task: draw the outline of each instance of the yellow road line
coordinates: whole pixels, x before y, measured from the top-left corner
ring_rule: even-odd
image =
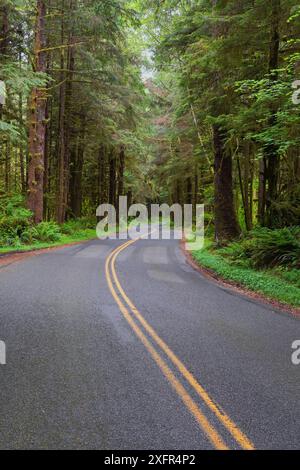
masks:
[[[120,283],[116,273],[115,264],[116,258],[123,250],[136,241],[137,240],[132,240],[118,247],[112,252],[109,258],[109,262],[111,259],[111,268],[114,281],[120,293],[132,312],[156,343],[164,352],[200,397],[206,404],[242,448],[248,450],[254,450],[254,445],[223,410],[214,402],[204,388],[200,385],[192,374],[162,339],[158,335],[155,331],[144,318],[126,294]]]
[[[128,310],[121,301],[113,285],[109,270],[110,261],[114,253],[113,251],[106,261],[105,270],[107,282],[111,293],[124,317],[127,321],[137,336],[141,341],[156,363],[164,375],[196,420],[198,424],[207,436],[216,449],[221,450],[228,450],[228,448],[221,437],[213,426],[209,422],[197,405],[183,386],[175,376],[166,363],[149,341],[133,319]]]

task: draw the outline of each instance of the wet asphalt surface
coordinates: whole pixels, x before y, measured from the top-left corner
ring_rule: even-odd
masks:
[[[7,364],[0,367],[1,386],[0,449],[163,449],[167,450],[212,449],[212,444],[166,379],[122,315],[108,288],[104,269],[107,256],[121,241],[97,241],[55,250],[0,268],[0,339],[6,342]],[[293,341],[300,338],[300,323],[298,319],[235,293],[204,277],[188,265],[177,241],[140,240],[119,254],[116,263],[118,276],[125,291],[144,317],[216,402],[259,449],[299,449],[300,433],[300,366],[293,365],[291,359]],[[230,448],[239,448],[211,411],[207,409],[191,387],[165,358],[168,364]]]

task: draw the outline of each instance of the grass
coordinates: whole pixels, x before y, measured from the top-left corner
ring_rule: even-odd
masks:
[[[57,240],[53,241],[45,241],[37,240],[32,243],[26,243],[19,241],[19,243],[13,243],[10,245],[0,245],[0,254],[8,254],[14,252],[25,252],[42,249],[61,246],[68,244],[96,239],[97,238],[96,227],[96,221],[95,224],[95,228],[87,228],[82,227],[80,219],[76,220],[73,220],[61,226],[61,231]],[[108,231],[103,232],[104,239],[109,233],[113,234],[114,232],[119,230],[121,232],[128,227],[122,223],[119,227],[110,226]]]
[[[96,225],[94,229],[88,228],[74,229],[74,231],[69,231],[72,232],[67,234],[61,233],[59,240],[51,242],[45,242],[37,241],[31,244],[19,244],[3,246],[0,246],[0,254],[8,254],[16,251],[21,252],[25,252],[42,249],[61,246],[73,243],[78,243],[98,238],[97,237],[96,230]],[[115,230],[118,230],[117,227],[110,227],[110,231],[106,232],[103,231],[103,236],[107,236],[109,232],[110,233],[114,233]],[[124,230],[127,227],[123,226],[120,226],[120,231]]]
[[[293,307],[300,307],[300,275],[299,270],[282,270],[278,269],[258,270],[248,267],[241,266],[227,260],[213,248],[212,242],[207,242],[205,246],[202,250],[192,252],[192,256],[200,265],[213,271],[225,280],[232,281],[254,292],[260,293],[272,300],[278,301]]]
[[[42,249],[46,248],[59,246],[67,244],[73,243],[90,240],[96,238],[96,234],[95,229],[84,229],[77,231],[73,234],[67,235],[62,234],[59,240],[55,242],[36,242],[32,244],[23,244],[0,247],[0,253],[4,254],[16,251],[24,252],[33,250]]]

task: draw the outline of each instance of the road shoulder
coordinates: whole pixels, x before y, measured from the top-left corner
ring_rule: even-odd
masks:
[[[213,282],[226,289],[231,291],[234,294],[240,295],[260,304],[261,304],[279,312],[291,315],[300,319],[300,308],[294,307],[279,301],[272,299],[261,293],[253,291],[247,288],[240,283],[224,278],[214,271],[200,264],[193,256],[191,251],[187,250],[185,240],[180,243],[182,252],[183,252],[186,260],[192,268]]]

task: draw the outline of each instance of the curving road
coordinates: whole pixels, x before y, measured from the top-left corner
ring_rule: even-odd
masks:
[[[1,386],[0,449],[176,449],[299,449],[300,431],[300,367],[291,363],[291,343],[300,337],[300,321],[232,292],[203,277],[188,265],[177,241],[141,240],[131,243],[98,240],[84,244],[51,251],[0,268],[0,339],[5,341],[7,349],[7,365],[0,367]]]

